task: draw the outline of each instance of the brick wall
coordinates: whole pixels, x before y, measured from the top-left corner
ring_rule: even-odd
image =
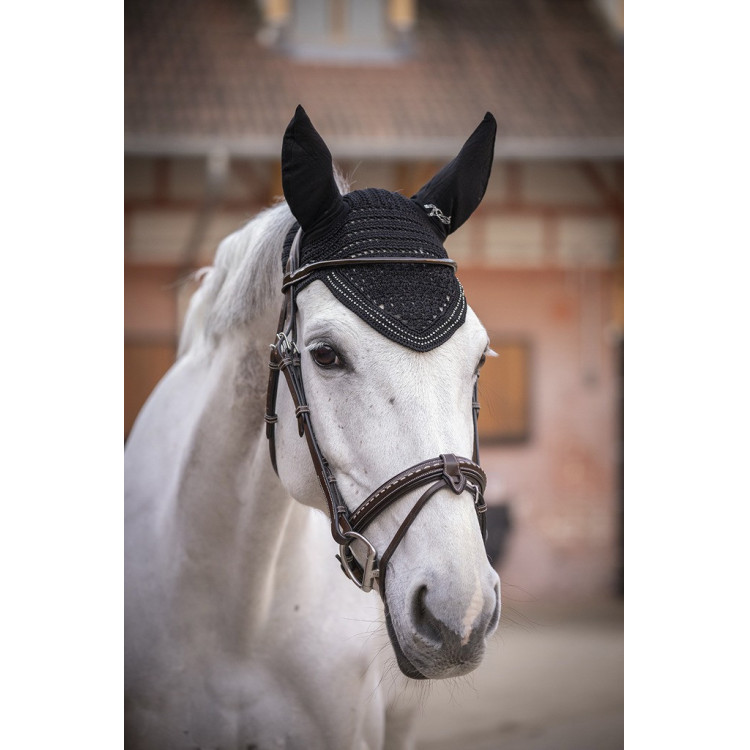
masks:
[[[450,255],[459,261],[459,274],[469,300],[495,341],[522,342],[528,357],[525,387],[528,427],[525,438],[482,445],[482,460],[490,479],[488,502],[508,505],[513,526],[506,554],[499,563],[508,605],[515,598],[586,598],[611,594],[621,562],[619,549],[620,517],[618,406],[621,395],[616,363],[623,333],[623,295],[622,162],[595,163],[542,161],[496,163],[485,199],[473,218],[445,243]],[[179,325],[191,287],[180,282],[190,270],[210,263],[218,241],[281,194],[279,166],[275,161],[231,161],[220,185],[210,182],[204,160],[130,159],[125,160],[125,269],[126,431],[130,428],[136,412],[174,356]],[[440,164],[365,162],[341,164],[356,188],[378,186],[413,194]],[[485,398],[482,410],[486,420],[494,406]]]
[[[490,333],[491,340],[529,341],[528,432],[524,441],[482,445],[482,463],[489,476],[488,503],[508,505],[513,529],[500,571],[510,596],[551,598],[590,597],[609,593],[615,585],[618,560],[617,412],[616,356],[620,338],[617,329],[612,325],[616,272],[597,270],[536,270],[464,269],[459,273],[468,299]],[[494,407],[483,391],[480,376],[480,421]]]

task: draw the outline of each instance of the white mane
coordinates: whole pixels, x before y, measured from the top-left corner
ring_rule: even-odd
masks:
[[[281,272],[281,250],[284,239],[295,221],[286,202],[282,201],[257,215],[241,228],[220,242],[213,266],[201,269],[194,275],[202,283],[191,299],[180,338],[178,358],[200,342],[209,344],[234,327],[251,324],[259,311],[264,311],[279,288]],[[334,173],[341,194],[349,192],[349,183],[339,172]]]
[[[262,212],[220,243],[212,266],[198,271],[196,275],[202,282],[190,301],[179,343],[178,358],[200,342],[210,343],[235,326],[251,323],[258,311],[265,309],[276,289],[281,269],[281,249],[284,238],[295,221],[286,203],[282,202]]]

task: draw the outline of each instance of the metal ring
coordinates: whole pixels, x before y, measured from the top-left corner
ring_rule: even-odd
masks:
[[[377,553],[373,545],[362,535],[353,531],[343,533],[350,541],[340,545],[340,562],[345,573],[364,593],[372,590],[373,584],[379,573],[376,564]],[[361,541],[367,548],[367,554],[363,569],[351,550],[351,544],[357,540]],[[359,578],[353,568],[354,564],[362,571]]]

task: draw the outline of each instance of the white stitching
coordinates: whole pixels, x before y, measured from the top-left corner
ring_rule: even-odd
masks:
[[[439,468],[442,466],[442,462],[438,462],[421,468],[419,472],[415,471],[411,471],[408,473],[401,476],[397,480],[393,480],[381,488],[354,511],[351,516],[351,520],[353,521],[355,516],[366,509],[366,507],[376,500],[381,495],[394,486],[408,479],[414,475],[423,471],[429,471],[435,468]]]
[[[437,468],[442,468],[444,462],[441,461],[422,466],[417,470],[411,470],[407,473],[394,478],[387,484],[377,490],[375,494],[366,499],[360,506],[353,511],[350,517],[350,522],[355,525],[359,519],[365,512],[369,506],[381,496],[393,487],[404,482],[416,474],[429,472]],[[476,474],[475,469],[476,465],[471,462],[467,462],[458,456],[458,464],[462,471]]]
[[[353,305],[373,317],[393,334],[413,343],[418,344],[428,344],[440,338],[444,333],[446,328],[453,324],[455,318],[460,317],[466,304],[462,286],[459,281],[459,301],[447,319],[429,335],[421,335],[410,332],[406,332],[397,328],[384,314],[374,308],[363,307],[357,299],[353,298],[349,290],[343,286],[344,282],[336,271],[332,271],[328,279],[339,292]]]

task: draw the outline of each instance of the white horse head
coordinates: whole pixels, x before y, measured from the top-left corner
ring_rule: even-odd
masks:
[[[328,461],[349,511],[353,511],[375,490],[400,471],[440,454],[471,455],[473,446],[472,387],[488,341],[486,333],[473,312],[449,341],[431,352],[413,352],[389,341],[341,306],[321,282],[314,282],[299,295],[299,337],[305,389],[322,452]],[[470,490],[457,496],[446,487],[428,501],[390,558],[386,590],[389,633],[402,671],[410,677],[440,678],[461,675],[475,668],[481,660],[486,637],[496,629],[500,607],[498,577],[488,561]],[[325,510],[324,500],[307,445],[298,433],[294,405],[286,388],[279,397],[278,463],[280,476],[291,495],[302,502]],[[369,525],[366,537],[382,555],[424,487],[407,494]]]
[[[126,452],[126,680],[130,710],[130,743],[134,748],[232,742],[241,746],[285,741],[289,747],[379,747],[389,733],[383,718],[390,709],[378,698],[382,672],[372,646],[354,623],[380,610],[401,672],[414,679],[454,677],[477,667],[500,613],[499,581],[486,556],[479,519],[484,478],[476,463],[475,385],[488,343],[486,331],[466,303],[441,241],[468,218],[483,197],[490,171],[496,123],[489,114],[454,160],[410,200],[386,191],[357,191],[341,197],[326,146],[300,107],[286,133],[282,155],[285,203],[271,209],[224,242],[189,310],[177,363],[149,399],[132,432]],[[278,331],[271,359],[284,373],[266,401],[268,347]],[[331,558],[338,550],[352,579],[378,591],[386,605],[381,609],[376,594],[358,591]],[[286,297],[280,295],[284,239],[287,260]],[[370,259],[370,265],[346,265],[353,257]],[[271,436],[272,462],[265,435]]]
[[[355,295],[369,284],[389,285],[394,280],[380,273],[361,280],[358,265],[347,288],[340,274],[353,262],[371,266],[381,262],[402,279],[405,270],[391,262],[404,256],[414,277],[428,272],[418,264],[422,255],[431,264],[444,253],[439,241],[465,221],[482,197],[489,174],[495,122],[488,117],[469,140],[459,156],[411,200],[373,189],[342,200],[335,185],[329,151],[300,107],[286,133],[282,158],[285,196],[301,227],[290,254],[287,279],[323,276],[302,290],[284,318],[293,315],[300,352],[299,374],[304,373],[304,396],[283,399],[280,436],[279,475],[294,498],[319,507],[326,472],[315,466],[296,428],[300,397],[314,407],[315,436],[310,451],[322,453],[349,514],[373,502],[373,491],[401,472],[439,455],[469,456],[475,451],[475,427],[472,409],[474,388],[488,344],[487,334],[472,311],[465,312],[462,290],[446,268],[434,269],[428,294],[440,301],[432,316],[411,312],[403,299],[395,318],[385,319],[387,293]],[[388,631],[402,671],[412,678],[456,676],[471,670],[480,662],[487,634],[493,632],[499,617],[498,576],[488,563],[469,485],[457,493],[446,480],[400,531],[408,514],[424,492],[424,486],[410,491],[369,523],[367,537],[372,557],[380,556],[378,587],[386,605]],[[356,536],[352,545],[363,569],[366,539]],[[313,236],[307,256],[299,246],[307,233]],[[425,298],[407,300],[415,308],[431,307]]]

